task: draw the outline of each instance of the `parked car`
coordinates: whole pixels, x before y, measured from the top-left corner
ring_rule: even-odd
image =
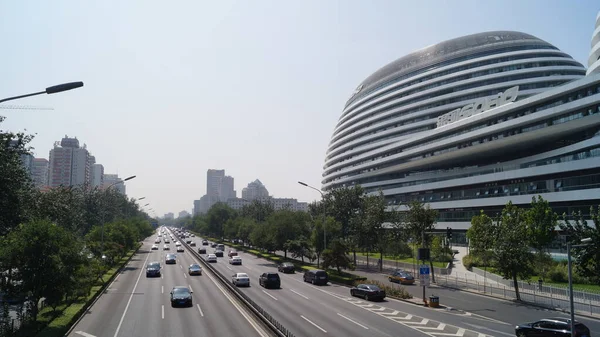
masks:
[[[250,280],[249,276],[245,273],[237,273],[232,276],[232,283],[236,286],[240,286],[244,285],[249,287],[250,285]]]
[[[314,285],[326,285],[328,282],[328,273],[323,270],[313,269],[315,270],[308,270],[304,272],[303,278],[304,282],[309,282],[313,284]]]
[[[295,266],[293,263],[289,262],[284,262],[278,265],[278,270],[279,272],[288,273],[295,273]]]
[[[281,282],[280,278],[278,273],[272,272],[264,272],[266,273],[262,273],[259,277],[259,285],[260,285],[266,288],[272,287],[277,289],[280,288]]]
[[[520,337],[535,336],[539,336],[541,337],[546,336],[571,337],[571,333],[570,324],[571,320],[567,318],[551,318],[547,319],[543,319],[535,322],[517,325],[515,329],[516,336]],[[575,321],[575,336],[582,337],[590,337],[590,329],[582,323]]]
[[[388,278],[390,282],[393,282],[405,285],[410,285],[415,283],[415,279],[410,272],[409,272],[402,270],[397,270],[390,274]]]
[[[385,291],[375,285],[371,284],[358,284],[358,285],[350,289],[351,296],[361,297],[368,301],[371,300],[383,300],[386,296]]]

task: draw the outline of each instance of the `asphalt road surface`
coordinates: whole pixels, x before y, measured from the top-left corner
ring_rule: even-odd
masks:
[[[222,291],[223,285],[218,285],[217,280],[204,270],[202,276],[188,276],[186,267],[196,262],[191,255],[183,253],[178,254],[177,265],[164,265],[164,253],[160,244],[160,250],[150,250],[156,235],[145,241],[142,247],[128,265],[84,316],[71,332],[70,337],[117,337],[154,336],[158,337],[177,336],[271,336],[259,322],[229,294]],[[187,286],[193,290],[193,307],[183,308],[172,308],[170,304],[170,292],[173,286]],[[160,261],[162,265],[162,277],[146,278],[145,265],[152,261]],[[174,253],[175,246],[173,241],[170,246]]]

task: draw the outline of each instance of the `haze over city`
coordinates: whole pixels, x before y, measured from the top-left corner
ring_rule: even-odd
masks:
[[[0,110],[0,114],[7,117],[2,127],[10,131],[26,130],[37,135],[32,143],[36,157],[47,157],[54,143],[67,135],[83,142],[108,172],[137,178],[126,184],[129,197],[146,197],[158,214],[192,209],[192,202],[206,193],[206,169],[224,169],[235,178],[235,190],[240,191],[250,182],[260,178],[273,196],[296,198],[301,201],[312,201],[321,197],[317,192],[298,185],[298,180],[320,187],[326,149],[345,102],[360,82],[387,63],[421,48],[452,38],[492,30],[514,30],[529,33],[553,44],[582,64],[587,64],[591,34],[598,7],[596,1],[569,2],[547,1],[506,1],[501,4],[480,1],[412,3],[397,1],[308,1],[299,3],[268,1],[223,1],[213,2],[105,1],[92,3],[72,1],[4,2],[0,4],[0,34],[3,44],[0,90],[3,97],[41,90],[50,85],[72,81],[85,81],[83,88],[58,95],[33,97],[13,103],[20,106],[51,107],[55,110]]]

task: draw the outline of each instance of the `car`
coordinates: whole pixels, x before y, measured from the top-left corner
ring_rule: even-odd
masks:
[[[181,243],[178,241],[177,240],[175,244],[177,247],[181,246]]]
[[[193,234],[190,234],[191,237],[195,237],[195,234],[191,233]]]
[[[200,265],[198,264],[192,264],[188,267],[188,271],[189,275],[202,275],[202,269]]]
[[[216,249],[223,251],[225,250],[225,248],[224,244],[217,244]]]
[[[249,276],[245,273],[237,273],[232,276],[232,281],[233,285],[238,286],[242,286],[244,285],[249,287],[250,285],[250,280]]]
[[[571,320],[568,318],[549,318],[547,319],[542,319],[536,322],[520,324],[516,326],[515,330],[516,336],[522,337],[527,336],[558,336],[571,337],[571,331],[570,326]],[[582,323],[575,321],[575,336],[588,337],[590,336],[590,329]]]
[[[278,289],[280,288],[281,281],[278,273],[274,272],[264,272],[266,273],[262,273],[259,277],[259,285],[260,285],[266,288],[272,287]]]
[[[186,242],[187,244],[191,244],[192,242],[192,240],[191,239],[187,239]]]
[[[176,255],[174,254],[166,254],[165,259],[165,263],[168,264],[176,264]]]
[[[370,284],[358,284],[358,285],[350,289],[351,296],[361,297],[368,301],[371,300],[383,300],[386,296],[385,290],[383,290],[376,285]]]
[[[180,247],[177,247],[177,251],[178,253],[182,253],[184,252],[184,248],[182,246],[178,246]]]
[[[205,254],[207,253],[206,248],[205,248],[202,247],[198,249],[198,253],[201,254]]]
[[[149,263],[148,262],[146,269],[146,277],[160,277],[161,275],[161,267],[160,262],[154,261]]]
[[[295,266],[293,263],[289,262],[284,262],[278,265],[278,270],[279,272],[288,273],[295,273]]]
[[[196,247],[196,244],[193,240],[190,244],[191,247]]]
[[[164,242],[165,244],[169,244],[170,242],[170,240],[169,239],[165,239]]]
[[[208,245],[208,241],[207,240],[203,240],[202,243],[202,245]]]
[[[158,250],[159,248],[157,244],[153,244],[151,248],[151,250]]]
[[[242,265],[242,260],[240,256],[232,256],[229,260],[229,264],[234,265]]]
[[[390,274],[388,278],[390,282],[393,282],[405,285],[411,285],[415,283],[415,279],[410,272],[402,270],[397,270]]]
[[[161,242],[160,238],[156,238],[158,239],[155,239],[154,243],[157,244],[159,244]]]
[[[217,247],[217,243],[212,243],[211,246],[211,248],[216,248]]]
[[[314,270],[308,270],[304,272],[303,278],[304,282],[309,282],[313,284],[313,285],[317,285],[321,284],[326,285],[328,282],[328,275],[326,271],[317,269],[312,269]]]
[[[214,254],[218,257],[223,257],[224,255],[223,251],[219,250],[215,250],[215,253]]]
[[[174,286],[170,293],[170,299],[172,307],[181,306],[186,306],[190,307],[193,306],[192,291],[188,287],[182,286]]]
[[[163,246],[163,250],[170,250],[170,246],[166,244]]]
[[[228,257],[238,256],[238,255],[237,251],[233,250],[230,250],[228,254]]]
[[[208,261],[206,262],[212,263],[216,263],[217,261],[217,256],[214,254],[208,254],[206,260]]]

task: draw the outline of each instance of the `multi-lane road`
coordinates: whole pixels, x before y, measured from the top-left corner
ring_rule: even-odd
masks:
[[[149,250],[156,236],[148,239],[135,257],[77,325],[69,336],[104,337],[133,336],[266,336],[271,335],[261,322],[205,268],[202,276],[188,276],[186,267],[199,261],[187,250],[201,248],[202,238],[193,238],[198,247],[186,247],[186,252],[177,254],[177,265],[165,265],[162,244],[159,251]],[[276,266],[271,262],[243,252],[238,252],[242,259],[242,265],[229,265],[227,255],[230,248],[226,247],[225,256],[211,265],[229,280],[235,272],[245,272],[251,277],[251,287],[239,289],[297,337],[308,336],[428,336],[432,337],[451,336],[514,336],[514,324],[546,317],[560,316],[556,313],[544,311],[531,312],[517,321],[507,320],[494,314],[493,310],[450,311],[431,309],[392,299],[379,302],[367,302],[358,298],[351,298],[347,287],[334,285],[318,286],[303,282],[301,273],[281,274],[281,289],[265,289],[258,284],[258,276],[264,272],[277,272]],[[169,300],[170,289],[177,285],[189,286],[193,291],[194,308],[171,308]],[[163,266],[161,278],[145,278],[145,267],[149,261],[160,261]],[[600,323],[592,320],[585,320],[592,331],[596,331]],[[209,254],[214,251],[210,246],[204,246]],[[170,249],[176,249],[173,240]],[[515,306],[513,310],[526,310]],[[501,302],[483,298],[483,300]]]
[[[272,336],[264,326],[231,294],[205,269],[202,276],[188,276],[187,267],[193,263],[197,263],[191,255],[186,253],[178,254],[176,265],[165,265],[164,258],[165,252],[160,244],[160,250],[150,250],[156,235],[143,242],[142,247],[107,290],[89,310],[71,332],[69,337],[120,337],[153,336],[157,337],[174,336]],[[193,307],[183,308],[172,308],[170,304],[170,292],[173,286],[186,286],[193,290]],[[161,261],[162,267],[162,277],[146,278],[145,267],[150,261]],[[172,241],[171,248],[175,253],[175,246]]]

